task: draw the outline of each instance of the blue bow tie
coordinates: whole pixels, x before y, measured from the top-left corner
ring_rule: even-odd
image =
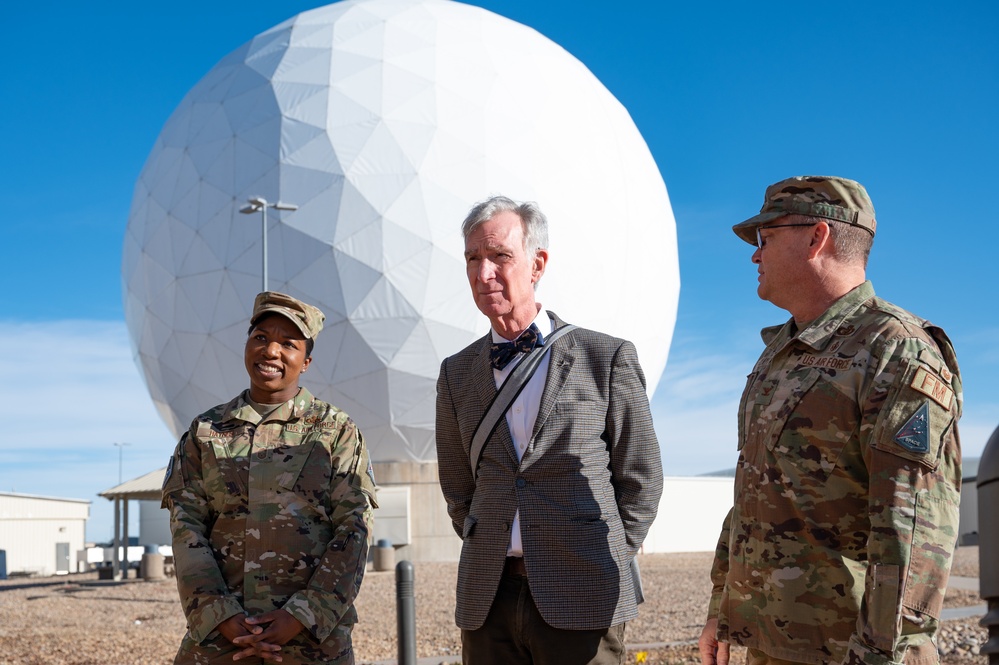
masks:
[[[533,349],[544,345],[544,336],[533,322],[530,327],[526,330],[514,341],[501,343],[493,343],[490,350],[490,363],[493,368],[501,370],[511,362],[518,353],[530,353]]]

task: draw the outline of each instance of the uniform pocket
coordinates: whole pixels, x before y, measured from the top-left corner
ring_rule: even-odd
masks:
[[[315,438],[293,445],[287,445],[274,449],[271,461],[279,465],[280,471],[276,476],[275,481],[278,486],[286,490],[294,490],[297,484],[301,494],[312,497],[314,503],[324,503],[316,500],[316,493],[323,494],[328,490],[332,473],[332,465],[328,450],[323,446],[316,443]]]
[[[812,388],[819,378],[819,373],[812,371],[800,377],[787,376],[778,384],[772,387],[772,394],[765,408],[761,409],[757,417],[757,424],[765,434],[765,441],[767,448],[773,450],[796,410],[799,405]]]
[[[940,571],[949,569],[951,556],[956,544],[957,534],[955,528],[958,523],[958,504],[954,501],[930,496],[925,491],[916,495],[915,522],[910,557],[910,571],[901,603],[908,608],[939,619],[945,594],[946,578]]]
[[[747,410],[751,388],[759,372],[753,372],[747,376],[747,380],[740,402],[738,412],[738,437],[737,448],[741,451],[745,445],[746,439],[746,423],[748,419],[752,417],[752,413]]]
[[[879,650],[889,652],[893,651],[896,632],[896,623],[899,617],[899,566],[888,564],[872,564],[871,569],[866,578],[868,606],[866,606],[865,635],[867,643]]]

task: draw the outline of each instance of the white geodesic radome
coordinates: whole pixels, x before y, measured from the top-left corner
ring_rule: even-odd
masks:
[[[648,149],[625,109],[578,60],[534,30],[481,9],[448,0],[347,0],[301,14],[265,32],[223,59],[189,92],[166,123],[137,181],[123,251],[125,312],[135,354],[158,410],[176,434],[184,430],[195,415],[234,396],[248,385],[241,356],[252,302],[261,285],[261,218],[237,212],[253,196],[298,205],[297,211],[268,210],[269,287],[318,305],[328,317],[303,383],[319,396],[345,409],[361,427],[376,461],[434,460],[435,382],[441,361],[488,331],[488,321],[474,307],[465,276],[460,223],[472,204],[496,193],[538,202],[551,224],[550,260],[538,299],[567,320],[634,340],[653,392],[666,360],[675,319],[679,282],[674,221],[664,183]]]

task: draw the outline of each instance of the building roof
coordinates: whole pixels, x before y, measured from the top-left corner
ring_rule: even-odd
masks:
[[[53,501],[58,501],[90,504],[91,500],[60,497],[20,493],[14,492],[0,492],[0,497],[9,497],[23,499],[31,499]]]
[[[98,494],[109,500],[121,499],[130,500],[160,500],[166,466],[138,477],[124,482]]]

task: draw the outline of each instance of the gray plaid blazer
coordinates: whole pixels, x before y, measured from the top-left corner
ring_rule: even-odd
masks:
[[[437,385],[436,437],[440,482],[454,528],[463,541],[457,581],[456,624],[471,631],[482,626],[499,586],[515,512],[519,507],[526,568],[533,599],[546,623],[561,629],[589,630],[606,628],[637,617],[636,597],[630,565],[655,517],[663,485],[659,444],[655,435],[643,375],[633,343],[580,327],[554,343],[532,440],[519,464],[505,418],[484,447],[475,483],[469,463],[469,444],[477,425],[497,391],[489,361],[490,334],[443,361]],[[565,324],[550,312],[558,327]]]

